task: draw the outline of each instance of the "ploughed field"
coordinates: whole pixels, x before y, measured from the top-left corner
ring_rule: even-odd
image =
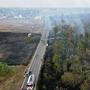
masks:
[[[0,62],[4,62],[11,65],[21,65],[19,64],[27,65],[31,58],[39,42],[40,38],[41,35],[39,34],[32,34],[31,37],[28,37],[28,33],[19,33],[5,32],[0,32]]]

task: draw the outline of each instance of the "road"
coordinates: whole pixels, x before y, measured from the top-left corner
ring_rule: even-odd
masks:
[[[35,85],[34,90],[36,90],[37,83],[40,71],[43,61],[43,57],[45,53],[47,45],[47,42],[49,31],[48,29],[44,29],[42,35],[41,39],[38,45],[34,55],[29,65],[28,64],[27,74],[29,71],[33,71],[32,72],[35,76],[36,80],[35,81]],[[26,82],[27,84],[28,77],[25,77],[24,81],[23,82],[22,86],[24,89],[25,90],[26,90]]]

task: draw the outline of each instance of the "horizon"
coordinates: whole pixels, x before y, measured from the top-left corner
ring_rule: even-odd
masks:
[[[90,8],[90,1],[88,0],[62,0],[64,1],[60,0],[53,0],[53,3],[52,0],[0,0],[0,7],[5,7],[6,8],[10,7],[21,8]]]

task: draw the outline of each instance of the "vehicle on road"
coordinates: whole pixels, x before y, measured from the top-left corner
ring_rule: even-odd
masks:
[[[27,90],[33,90],[33,89],[35,85],[35,75],[34,74],[30,74],[29,78],[28,76],[27,84],[26,87],[27,85]]]
[[[28,76],[32,75],[32,71],[29,71],[29,73],[26,69],[25,73],[24,78],[26,77],[30,77]],[[27,90],[23,88],[25,87],[21,87],[21,90]],[[33,90],[31,89],[26,89],[29,90]]]
[[[30,72],[26,72],[26,77],[30,76],[32,73],[32,71],[28,71]]]
[[[24,74],[24,78],[30,76],[31,73],[32,75],[32,71],[29,71],[28,73],[27,69]]]

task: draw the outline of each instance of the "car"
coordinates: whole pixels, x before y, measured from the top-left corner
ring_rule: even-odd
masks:
[[[33,90],[33,89],[35,85],[35,75],[34,74],[30,74],[29,78],[28,76],[27,85],[27,90]]]

